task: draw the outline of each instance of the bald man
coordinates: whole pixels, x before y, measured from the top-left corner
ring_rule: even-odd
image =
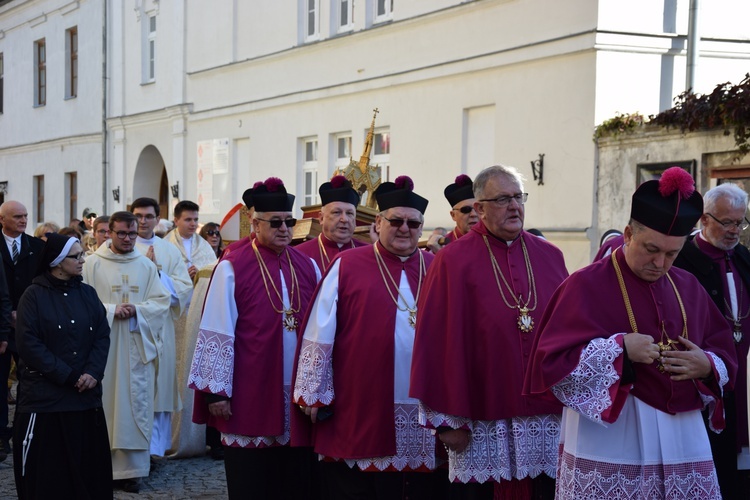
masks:
[[[6,350],[2,350],[2,344],[0,343],[0,399],[0,461],[5,459],[10,450],[9,441],[13,430],[8,427],[8,387],[6,382],[9,376],[11,356],[17,361],[18,357],[15,344],[15,326],[16,310],[21,296],[34,278],[44,242],[39,239],[25,233],[28,220],[28,213],[25,206],[17,201],[8,201],[0,205],[0,220],[4,244],[0,244],[0,254],[2,258],[4,275],[11,306],[9,336]],[[0,308],[0,315],[5,308],[4,303]],[[2,291],[0,291],[0,302],[4,302],[2,298]]]

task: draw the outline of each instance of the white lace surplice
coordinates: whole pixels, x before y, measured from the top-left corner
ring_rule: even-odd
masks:
[[[557,499],[597,498],[644,498],[721,499],[708,439],[699,410],[671,415],[657,410],[629,394],[615,423],[604,423],[601,414],[613,404],[609,392],[619,379],[613,365],[614,360],[624,352],[616,341],[617,334],[607,339],[596,339],[590,342],[582,352],[579,366],[568,376],[553,388],[555,395],[567,406],[564,411],[560,444],[561,457],[557,474]],[[709,352],[718,373],[721,387],[727,382],[726,368],[718,357]]]
[[[390,469],[401,470],[434,469],[436,465],[434,451],[435,439],[429,431],[418,424],[417,400],[408,397],[409,380],[414,333],[414,329],[409,325],[409,311],[398,310],[396,314],[394,374],[394,422],[396,434],[396,454],[391,456],[350,459],[339,457],[327,457],[344,460],[350,467],[356,466],[363,470],[383,470]],[[293,397],[295,402],[302,402],[311,406],[327,406],[335,400],[335,390],[333,382],[333,347],[335,339],[340,260],[335,260],[331,266],[325,279],[320,285],[320,289],[313,305],[301,345]],[[405,272],[401,272],[399,285],[401,293],[411,305],[414,301]],[[403,303],[401,298],[399,304],[403,309]]]
[[[421,425],[435,429],[440,426],[446,426],[455,429],[464,428],[471,431],[469,446],[459,454],[449,449],[449,481],[464,483],[508,480],[535,477],[542,473],[555,478],[560,430],[560,415],[549,414],[520,417],[510,419],[473,421],[466,418],[443,414],[434,411],[422,403],[419,403],[419,417]]]
[[[216,267],[206,299],[188,384],[200,390],[208,389],[210,393],[232,397],[233,380],[235,328],[238,316],[235,300],[235,286],[234,271],[230,262],[222,261]],[[222,443],[228,446],[247,447],[251,448],[284,445],[289,442],[290,432],[289,412],[290,406],[291,374],[296,345],[296,332],[289,332],[283,328],[283,313],[279,313],[278,327],[283,337],[283,377],[284,387],[279,389],[284,391],[284,434],[277,436],[250,436],[222,433]],[[285,309],[289,308],[289,296],[284,277],[280,270],[281,284],[281,292]]]

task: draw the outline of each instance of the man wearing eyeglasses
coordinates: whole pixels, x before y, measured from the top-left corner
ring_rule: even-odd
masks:
[[[402,175],[393,182],[382,183],[374,193],[380,211],[375,222],[379,237],[377,243],[340,253],[332,262],[316,293],[305,325],[298,357],[293,400],[300,410],[292,412],[292,424],[312,426],[311,443],[317,453],[325,457],[320,469],[331,499],[365,498],[412,499],[440,499],[446,485],[438,483],[438,476],[428,472],[436,467],[434,435],[419,425],[417,418],[417,402],[408,395],[410,365],[418,300],[433,255],[417,249],[428,201],[414,192],[412,179]]]
[[[336,256],[341,252],[349,249],[367,245],[367,243],[353,238],[356,221],[356,208],[359,202],[359,194],[353,188],[350,182],[344,176],[338,175],[320,186],[319,191],[322,205],[321,210],[321,234],[315,238],[299,244],[295,248],[313,259],[321,271],[326,270]]]
[[[173,414],[181,410],[180,391],[182,387],[178,386],[176,359],[176,323],[189,304],[193,289],[193,285],[179,250],[173,245],[155,235],[154,229],[159,222],[160,208],[158,202],[152,198],[142,197],[133,201],[130,210],[137,219],[138,235],[135,244],[136,249],[156,265],[162,284],[170,293],[170,308],[172,321],[165,321],[162,334],[159,338],[158,357],[156,361],[156,382],[154,412],[154,422],[150,450],[151,455],[162,456],[171,448],[172,434],[171,422]]]
[[[480,219],[467,234],[439,251],[431,268],[420,300],[411,377],[410,395],[420,401],[420,423],[435,431],[448,452],[452,498],[492,499],[496,484],[504,498],[553,498],[557,460],[561,405],[537,400],[522,395],[523,381],[537,326],[554,291],[567,275],[562,253],[554,245],[523,230],[527,197],[520,174],[513,167],[493,166],[481,171],[473,182],[474,207]]]
[[[684,269],[695,275],[726,319],[732,330],[733,341],[739,362],[736,382],[733,390],[724,390],[726,429],[721,433],[708,432],[722,495],[726,499],[744,497],[738,479],[738,453],[749,454],[748,450],[747,359],[750,345],[750,251],[740,243],[740,236],[748,227],[746,216],[749,195],[733,183],[725,183],[708,190],[704,196],[704,209],[701,218],[701,231],[688,239],[673,265]]]
[[[97,248],[103,244],[106,240],[110,239],[109,220],[109,215],[103,215],[97,217],[94,221],[92,226],[94,239],[93,244],[89,245],[89,249],[87,251],[87,255],[90,255],[95,252]]]
[[[444,191],[444,195],[452,208],[450,212],[451,218],[456,224],[455,228],[444,236],[437,234],[432,235],[429,239],[426,247],[435,253],[449,243],[456,240],[469,232],[470,229],[479,221],[479,217],[473,205],[475,201],[473,190],[473,183],[470,177],[463,173],[455,178],[454,182],[446,187]]]
[[[199,206],[192,201],[184,200],[176,204],[173,210],[175,228],[166,235],[165,240],[175,245],[182,255],[191,279],[195,277],[199,269],[211,264],[217,260],[215,253],[206,240],[197,234],[199,218]]]
[[[103,405],[108,425],[115,488],[137,493],[140,487],[140,478],[148,476],[150,467],[150,444],[154,414],[157,357],[163,346],[162,335],[171,322],[169,314],[170,294],[161,283],[156,265],[135,248],[139,222],[133,214],[122,211],[111,214],[109,223],[111,238],[98,248],[96,252],[87,258],[83,267],[83,281],[95,288],[100,299],[107,310],[111,331],[107,366],[103,380]]]
[[[216,265],[206,297],[188,383],[195,392],[193,422],[206,424],[221,431],[229,499],[248,498],[248,491],[260,498],[310,498],[311,469],[315,463],[311,448],[294,448],[290,446],[290,396],[293,360],[297,344],[297,332],[320,275],[316,265],[312,260],[289,246],[296,221],[292,216],[295,196],[288,193],[280,179],[270,178],[253,188],[251,195],[255,210],[252,221],[255,237],[232,251]]]

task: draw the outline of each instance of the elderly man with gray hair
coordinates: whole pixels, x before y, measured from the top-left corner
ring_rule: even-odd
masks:
[[[524,230],[525,206],[528,194],[524,192],[523,179],[515,168],[497,165],[482,170],[473,181],[473,207],[480,219],[466,234],[439,251],[428,273],[419,303],[409,395],[419,400],[420,423],[435,431],[448,452],[452,499],[491,499],[496,491],[503,498],[553,498],[562,406],[554,402],[538,401],[522,394],[523,381],[538,322],[556,287],[568,276],[561,250]]]
[[[692,273],[707,291],[732,328],[734,344],[739,362],[736,384],[733,391],[724,391],[724,398],[726,417],[726,429],[720,434],[708,432],[722,495],[725,499],[742,497],[737,468],[738,453],[748,445],[747,366],[746,361],[750,347],[750,251],[740,243],[740,236],[750,224],[747,218],[748,194],[735,184],[725,183],[710,189],[704,196],[704,211],[701,217],[701,231],[686,242],[674,264]]]

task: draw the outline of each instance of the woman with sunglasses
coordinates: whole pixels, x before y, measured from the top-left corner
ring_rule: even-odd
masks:
[[[110,330],[105,310],[94,289],[82,282],[81,274],[85,253],[79,239],[48,232],[36,277],[21,298],[18,308],[16,338],[19,355],[19,387],[13,439],[14,470],[17,493],[20,499],[51,498],[87,499],[112,498],[112,468],[107,427],[102,407],[102,390],[100,382],[104,374],[110,342]]]
[[[210,245],[217,257],[220,257],[223,250],[223,241],[220,232],[220,226],[216,223],[212,222],[208,222],[200,229],[199,235],[205,239]]]

